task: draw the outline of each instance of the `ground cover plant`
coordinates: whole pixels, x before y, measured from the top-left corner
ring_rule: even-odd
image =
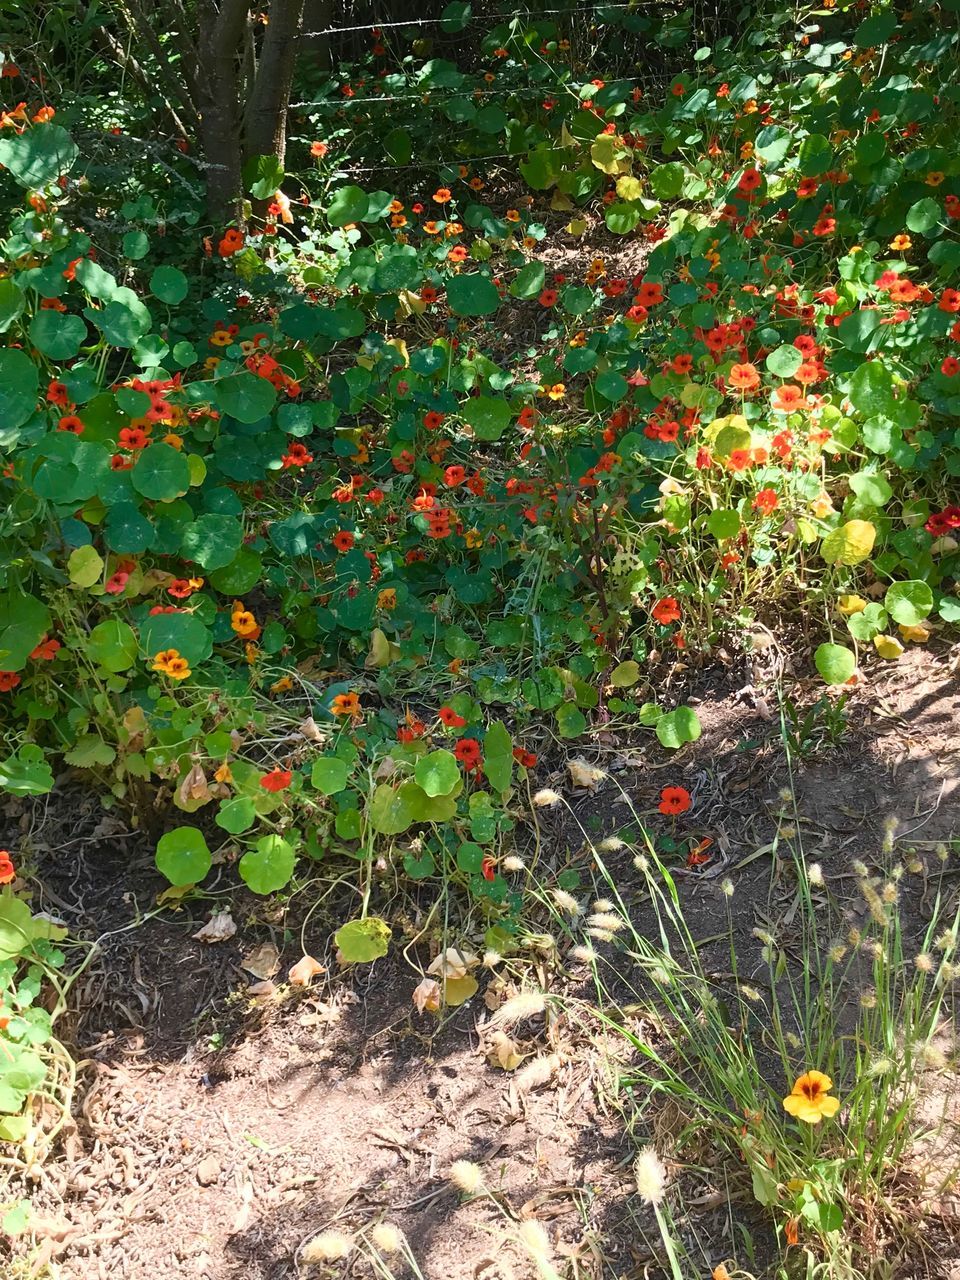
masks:
[[[28,802],[78,778],[149,841],[171,910],[226,871],[258,897],[295,895],[318,881],[356,889],[332,936],[341,965],[371,965],[401,944],[391,895],[426,892],[444,937],[414,996],[420,1011],[444,1016],[480,991],[480,956],[446,944],[452,917],[494,957],[518,956],[545,913],[584,892],[583,870],[555,863],[547,880],[526,870],[536,814],[558,800],[537,775],[568,759],[573,786],[592,790],[606,775],[587,758],[595,743],[647,741],[681,754],[703,729],[683,682],[729,653],[778,645],[818,692],[803,703],[778,688],[785,751],[798,760],[844,738],[847,701],[916,646],[957,644],[960,509],[960,182],[957,6],[953,1],[898,10],[884,3],[718,13],[606,4],[510,15],[455,1],[435,14],[321,22],[283,73],[264,74],[287,21],[312,32],[303,4],[177,6],[172,28],[151,4],[11,6],[0,68],[0,441],[4,449],[0,538],[0,789]],[[631,926],[625,956],[656,989],[669,1039],[644,1087],[699,1108],[752,1175],[752,1192],[785,1232],[787,1268],[803,1222],[808,1274],[859,1274],[869,1233],[854,1228],[883,1198],[907,1148],[916,1062],[941,1027],[955,974],[955,907],[947,884],[935,903],[917,975],[891,912],[908,861],[855,873],[879,934],[851,945],[874,958],[878,1013],[846,1030],[837,967],[812,916],[810,871],[797,855],[803,984],[770,941],[769,1050],[798,1117],[741,1142],[738,1112],[769,1116],[770,1061],[743,1048],[755,1019],[741,980],[734,1011],[716,999],[674,890],[671,866],[695,875],[718,851],[671,828],[694,800],[667,780],[654,835],[637,818],[660,948]],[[0,1029],[2,1139],[47,1144],[71,1106],[73,1076],[39,992],[50,981],[55,1015],[67,1005],[62,925],[30,910],[19,848],[0,859],[0,981],[11,1016]],[[238,153],[222,166],[197,79],[223,40]],[[629,916],[613,882],[591,929],[618,939]],[[650,1196],[670,1270],[687,1274],[659,1194]],[[823,1154],[806,1140],[813,1102],[833,1125]],[[533,1236],[526,1250],[545,1276],[553,1266]]]

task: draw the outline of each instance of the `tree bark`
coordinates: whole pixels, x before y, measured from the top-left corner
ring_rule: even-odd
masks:
[[[242,185],[241,173],[242,165],[240,102],[240,68],[241,46],[248,18],[248,0],[224,0],[218,14],[209,2],[202,8],[197,48],[201,98],[199,104],[199,134],[206,167],[207,207],[212,219],[223,221],[239,220],[241,215]]]
[[[275,155],[282,164],[285,156],[288,103],[295,66],[305,0],[271,0],[269,19],[259,57],[254,83],[248,99],[244,116],[243,156]]]

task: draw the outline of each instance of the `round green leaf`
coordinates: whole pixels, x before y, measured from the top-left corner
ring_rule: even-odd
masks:
[[[212,513],[206,513],[184,527],[180,550],[184,557],[195,562],[208,571],[224,569],[235,561],[241,549],[244,529],[237,519],[231,516]]]
[[[64,315],[61,311],[37,311],[29,327],[29,339],[37,349],[53,360],[70,360],[77,355],[83,339],[87,337],[87,328],[79,316]]]
[[[741,527],[741,519],[739,513],[733,509],[718,509],[711,512],[707,521],[707,527],[712,536],[719,540],[729,539],[737,536]]]
[[[500,296],[496,287],[487,276],[477,272],[455,276],[447,282],[447,298],[451,311],[455,314],[463,316],[477,316],[493,314],[500,306]]]
[[[150,659],[157,653],[173,648],[193,666],[208,658],[212,650],[212,640],[208,629],[196,615],[188,612],[150,615],[143,622],[140,629],[140,647]]]
[[[254,893],[265,895],[283,889],[289,882],[293,873],[296,857],[294,847],[278,835],[268,835],[258,840],[255,850],[245,853],[238,863],[239,875]]]
[[[170,445],[158,442],[142,450],[130,474],[134,489],[144,497],[152,500],[168,502],[186,493],[190,487],[190,467],[186,456]]]
[[[785,379],[793,377],[803,360],[800,351],[791,344],[786,344],[777,347],[767,355],[765,363],[768,370],[776,376]]]
[[[912,232],[925,235],[938,226],[941,220],[941,208],[937,201],[930,197],[926,197],[913,204],[907,212],[905,221],[908,229]]]
[[[915,626],[928,616],[933,607],[934,597],[930,586],[922,580],[909,580],[895,583],[888,588],[884,600],[884,606],[889,614],[898,623],[905,626]]]
[[[118,619],[110,618],[95,626],[87,639],[86,650],[89,656],[107,671],[117,673],[127,670],[133,666],[137,659],[138,647],[136,635],[128,624]]]
[[[177,305],[185,299],[189,290],[189,282],[187,276],[178,268],[171,266],[159,266],[153,271],[150,281],[150,289],[153,295],[163,302],[169,305]]]
[[[830,643],[823,643],[816,649],[814,657],[817,670],[826,683],[834,685],[844,684],[854,675],[856,668],[856,659],[854,653],[846,647]]]
[[[146,256],[149,251],[150,245],[148,236],[141,230],[135,230],[124,234],[122,241],[122,251],[124,256],[131,260],[139,260]]]
[[[46,605],[35,596],[16,590],[12,590],[0,598],[0,670],[19,671],[25,666],[32,651],[51,627],[51,615]]]
[[[581,711],[571,702],[566,702],[556,711],[556,718],[559,735],[564,738],[575,738],[584,733],[587,727],[587,722]]]
[[[390,925],[378,917],[368,917],[365,919],[352,921],[342,926],[336,933],[334,939],[344,961],[348,963],[369,963],[385,955],[388,949],[391,933]]]
[[[337,757],[323,757],[314,761],[311,773],[311,784],[324,795],[330,796],[340,792],[345,789],[350,771],[348,764],[343,760]]]
[[[875,360],[860,365],[851,378],[848,394],[850,400],[857,410],[866,417],[881,415],[892,418],[896,415],[897,403],[894,397],[892,375],[885,365]]]
[[[429,797],[446,796],[461,782],[460,770],[455,756],[444,748],[432,752],[418,760],[415,769],[416,782]]]
[[[34,411],[37,399],[39,380],[38,369],[24,351],[14,348],[2,348],[0,352],[0,429],[11,429],[22,425]]]
[[[253,800],[247,796],[238,796],[221,803],[215,818],[216,825],[231,834],[239,834],[249,829],[256,820],[256,810]]]
[[[505,725],[500,721],[495,721],[487,728],[483,745],[483,771],[494,791],[501,792],[507,791],[511,784],[514,763],[512,738]]]
[[[543,289],[545,281],[545,268],[542,262],[535,261],[527,264],[519,271],[510,288],[510,293],[515,297],[526,299],[537,297]]]
[[[270,382],[248,371],[217,380],[213,385],[212,394],[218,408],[224,413],[243,423],[255,423],[268,416],[276,403],[276,392]]]
[[[498,440],[511,421],[512,413],[509,403],[500,397],[482,395],[469,399],[461,409],[464,420],[473,430],[477,439],[489,441]]]
[[[410,802],[409,792],[405,792],[403,787],[395,790],[389,783],[382,783],[377,786],[368,804],[368,816],[373,829],[382,834],[393,835],[405,832],[415,819]]]
[[[467,842],[460,845],[456,859],[458,869],[468,874],[477,874],[481,871],[485,854],[481,846],[471,842]]]
[[[95,548],[89,545],[85,545],[74,549],[71,553],[68,562],[68,572],[71,582],[75,585],[85,588],[91,587],[100,580],[104,567],[104,561]]]
[[[107,342],[121,348],[133,347],[152,327],[151,313],[131,289],[123,287],[116,289],[111,299],[103,310],[88,308],[85,313],[100,329]]]
[[[225,567],[213,570],[210,574],[210,584],[213,589],[227,595],[243,595],[253,587],[260,578],[262,567],[261,557],[258,553],[247,547],[242,547],[235,558]]]
[[[695,741],[701,736],[702,727],[694,710],[686,706],[681,706],[659,718],[654,728],[660,744],[669,749],[677,749],[685,743]]]
[[[832,167],[833,159],[833,151],[830,143],[826,137],[818,134],[810,134],[802,143],[799,151],[798,166],[800,173],[806,177],[815,176],[824,173]]]
[[[22,314],[25,303],[24,295],[18,284],[12,278],[0,278],[0,333],[5,332],[16,319]]]
[[[43,188],[70,170],[80,151],[65,128],[48,122],[28,127],[20,135],[0,137],[0,162],[23,187],[30,189]]]
[[[202,832],[194,827],[186,826],[167,833],[159,840],[156,851],[156,866],[172,885],[181,887],[199,883],[209,871],[212,864],[212,857]]]
[[[347,185],[335,192],[327,209],[327,220],[335,227],[342,227],[350,223],[361,221],[366,215],[369,205],[368,197],[362,189],[355,185]]]

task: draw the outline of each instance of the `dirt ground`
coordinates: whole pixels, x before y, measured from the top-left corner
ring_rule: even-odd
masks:
[[[331,935],[336,915],[303,907],[309,891],[283,909],[235,891],[227,871],[209,894],[159,909],[160,882],[147,844],[105,817],[93,799],[72,791],[68,818],[45,805],[7,808],[6,839],[30,848],[37,861],[35,906],[52,912],[100,949],[74,990],[75,1013],[60,1029],[80,1059],[74,1126],[30,1187],[37,1234],[7,1247],[31,1267],[10,1275],[42,1275],[45,1259],[57,1280],[279,1280],[326,1273],[305,1266],[299,1251],[321,1229],[355,1230],[384,1219],[402,1227],[427,1280],[532,1280],[537,1270],[517,1239],[517,1222],[534,1216],[549,1232],[559,1273],[578,1278],[659,1276],[654,1221],[633,1192],[631,1165],[637,1146],[622,1130],[599,1030],[532,1017],[518,1033],[543,1070],[525,1083],[486,1062],[477,1029],[490,1015],[484,989],[441,1022],[414,1009],[410,994],[420,976],[395,945],[389,958],[361,970],[337,974]],[[542,810],[544,865],[584,864],[582,829],[595,839],[636,825],[620,787],[641,817],[653,817],[660,787],[676,782],[695,797],[679,834],[714,839],[714,860],[678,882],[694,934],[714,931],[723,873],[736,882],[733,906],[745,948],[772,905],[769,845],[791,776],[781,742],[779,709],[769,676],[775,660],[762,656],[719,665],[695,689],[704,736],[679,755],[667,756],[650,735],[625,746],[611,729],[583,754],[612,774],[595,794],[572,794],[562,762],[539,772],[536,783],[565,791],[574,813]],[[926,850],[960,832],[960,665],[957,654],[914,649],[898,663],[877,667],[846,707],[848,725],[838,745],[820,741],[792,765],[797,817],[806,856],[840,879],[854,858],[870,859],[892,818],[904,843]],[[706,1184],[692,1198],[697,1220],[680,1226],[699,1241],[704,1274],[743,1247],[739,1226],[750,1217]],[[947,1196],[940,1206],[944,1230],[930,1230],[926,1253],[900,1275],[960,1278],[959,1202]],[[462,1204],[446,1173],[459,1158],[477,1162],[495,1195]],[[230,905],[237,935],[213,946],[192,938],[216,910]],[[284,976],[305,951],[327,966],[307,991],[290,992]],[[371,1276],[370,1264],[356,1253],[327,1274]],[[411,940],[429,905],[426,897],[406,904]],[[785,682],[800,702],[816,700],[821,689],[799,686],[786,672]],[[738,1259],[762,1276],[762,1261]],[[393,1259],[395,1276],[415,1274]]]

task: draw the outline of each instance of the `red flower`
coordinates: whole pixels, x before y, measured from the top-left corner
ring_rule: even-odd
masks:
[[[659,810],[663,815],[676,816],[686,812],[691,808],[691,798],[689,792],[684,788],[677,786],[669,786],[662,789],[660,796]]]
[[[486,881],[494,881],[496,872],[495,871],[496,864],[494,859],[489,855],[485,855],[482,860],[481,865],[481,874]]]
[[[538,300],[539,304],[545,308],[549,308],[555,305],[558,297],[557,290],[550,288],[544,288],[540,294]]]
[[[443,725],[448,728],[463,728],[467,723],[466,719],[457,714],[452,707],[444,706],[438,710],[438,717]]]
[[[104,588],[105,592],[109,594],[120,594],[124,591],[130,576],[129,572],[117,571],[106,582]]]
[[[46,396],[48,402],[62,408],[66,408],[69,403],[68,389],[64,383],[54,380],[48,384]]]
[[[774,489],[770,488],[764,488],[758,492],[752,504],[753,508],[765,515],[769,515],[776,509],[779,504],[779,499]]]
[[[0,850],[0,884],[9,884],[16,878],[16,871],[8,850]]]
[[[457,760],[468,770],[478,768],[482,758],[480,744],[475,738],[463,738],[458,741],[454,749],[454,754]]]
[[[728,376],[728,382],[731,387],[745,391],[753,390],[760,384],[760,377],[756,367],[751,363],[741,363],[733,365]]]
[[[441,426],[444,420],[444,415],[436,411],[429,411],[424,415],[423,422],[424,427],[429,430],[435,430]]]
[[[292,771],[277,768],[260,778],[260,786],[269,792],[277,793],[286,789],[290,786],[292,779]]]
[[[67,415],[59,418],[58,431],[68,432],[78,436],[84,432],[84,425],[81,419],[75,415]]]
[[[652,608],[651,613],[656,622],[662,625],[667,625],[680,620],[681,614],[678,602],[675,597],[664,597],[656,602]]]
[[[336,533],[331,541],[338,552],[344,553],[349,551],[353,548],[355,539],[353,532],[342,530]]]
[[[29,655],[31,659],[41,661],[52,661],[61,647],[61,643],[55,639],[49,639],[45,636]]]
[[[521,747],[513,748],[513,757],[523,768],[530,769],[535,767],[538,761],[538,757],[534,753],[528,752]]]
[[[21,678],[18,673],[10,671],[0,671],[0,692],[6,692],[11,691],[21,683]]]

